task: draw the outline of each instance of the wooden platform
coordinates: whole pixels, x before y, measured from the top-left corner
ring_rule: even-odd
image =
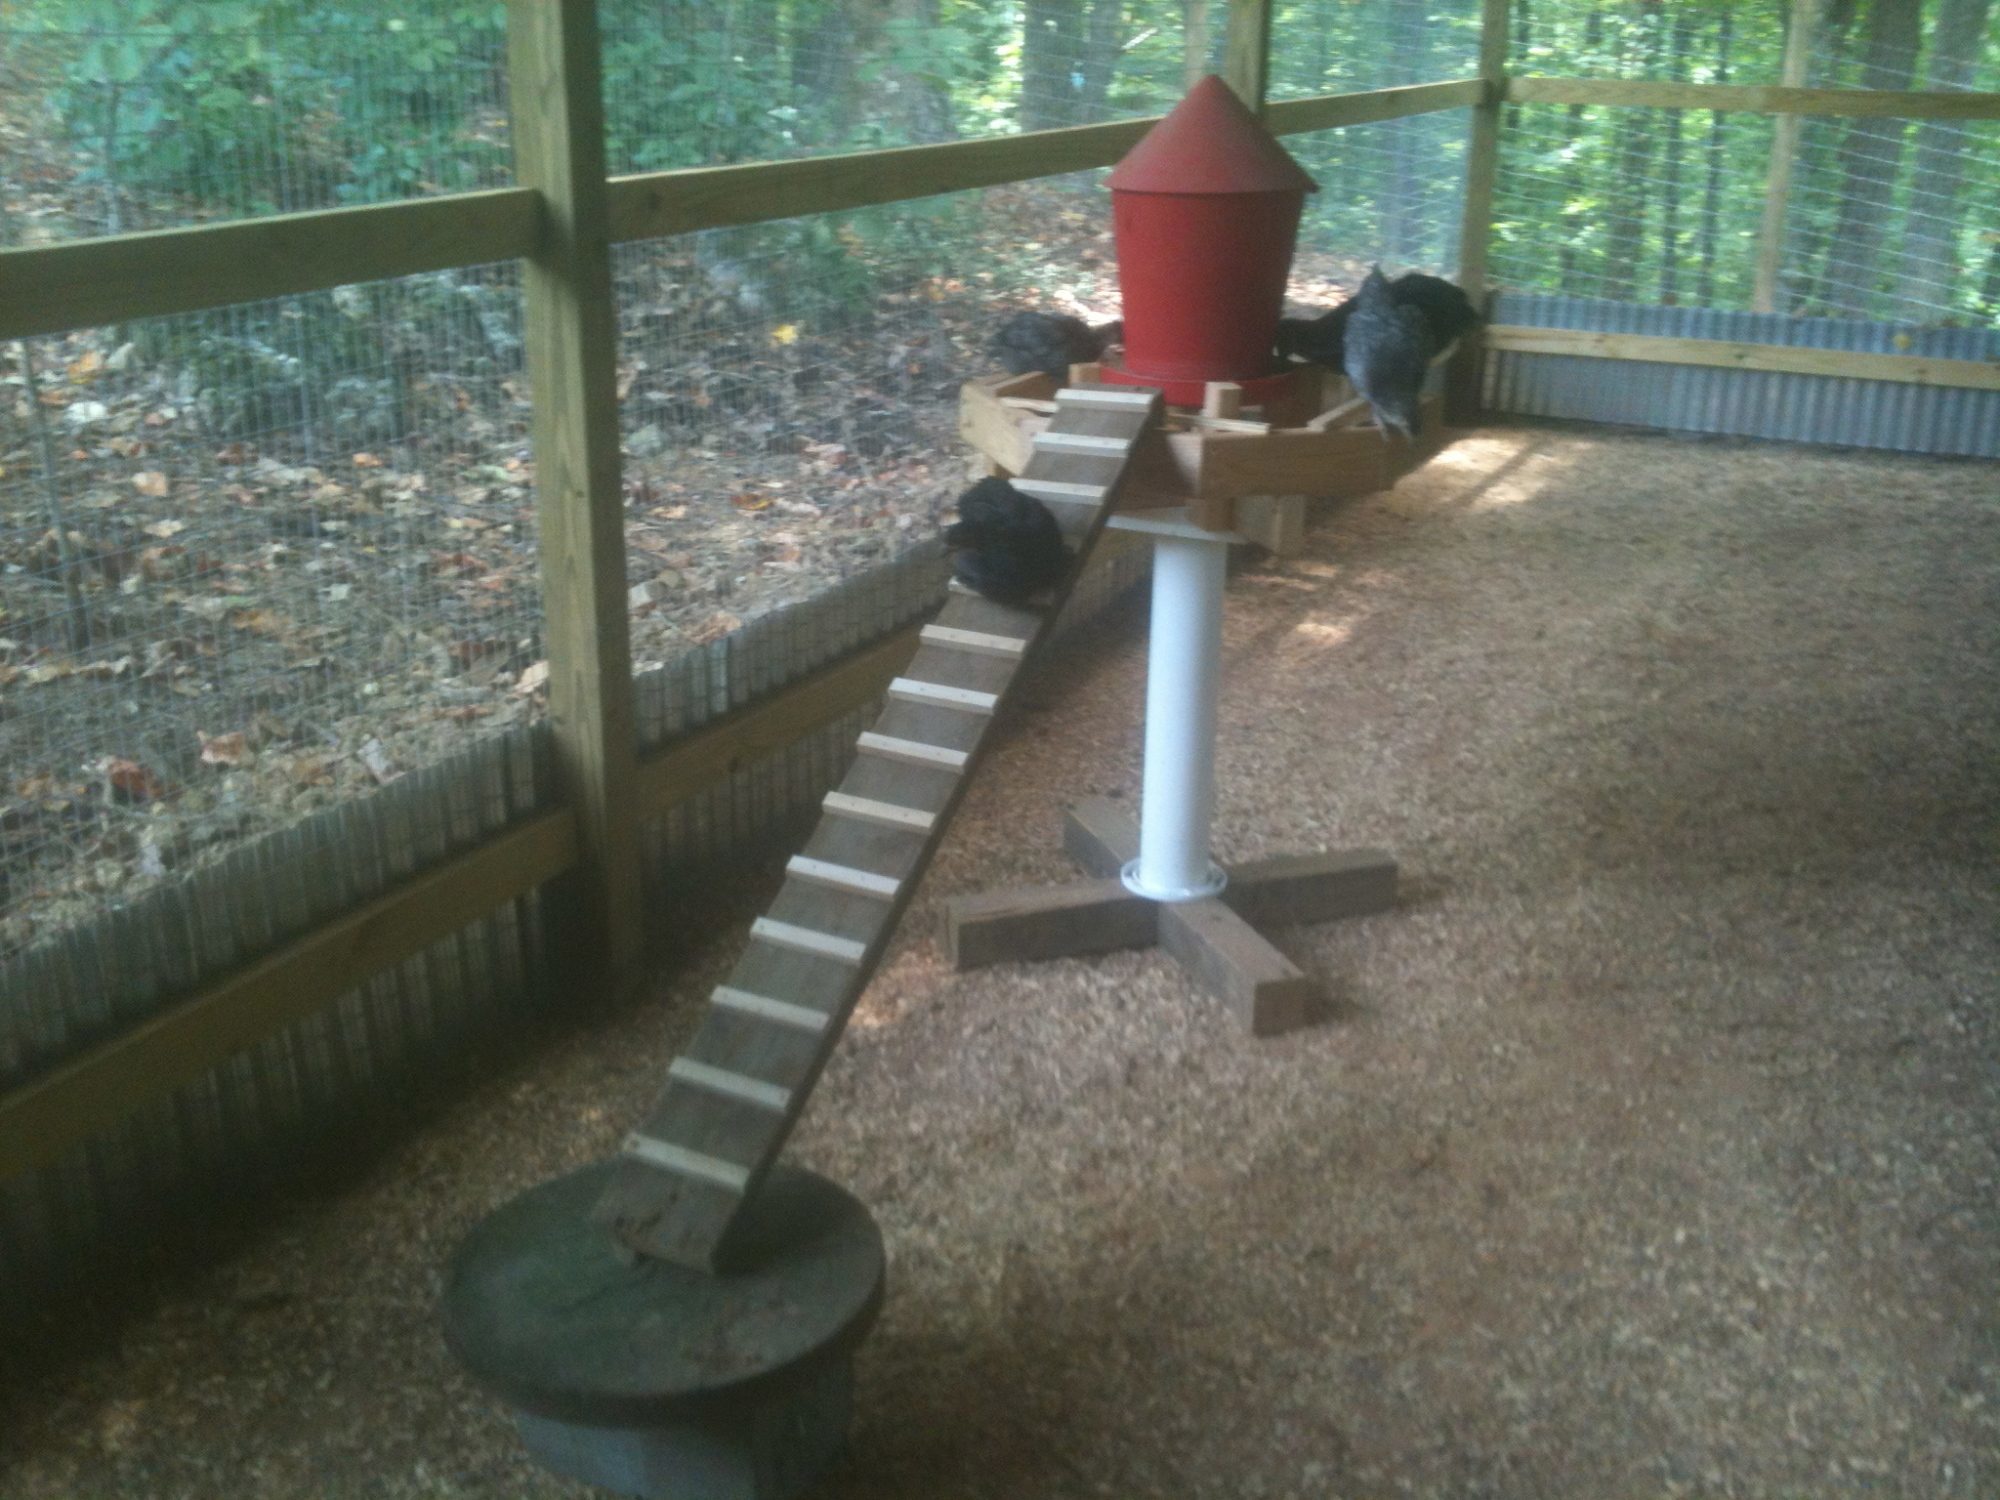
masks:
[[[1320,987],[1256,930],[1254,923],[1288,924],[1318,922],[1385,910],[1395,902],[1397,867],[1392,857],[1377,849],[1279,856],[1235,866],[1219,896],[1187,902],[1161,903],[1132,893],[1117,875],[1139,852],[1139,831],[1129,812],[1100,797],[1078,805],[1065,819],[1065,850],[1090,878],[1062,885],[988,893],[956,899],[947,905],[948,951],[958,969],[1159,945],[1230,1005],[1253,1035],[1270,1036],[1308,1025],[1319,1012]]]
[[[594,1214],[632,1251],[708,1271],[727,1263],[733,1227],[784,1143],[947,826],[1007,693],[1055,616],[1130,477],[1134,449],[1159,421],[1158,395],[1125,387],[1086,386],[1052,393],[1053,409],[1020,458],[1018,487],[1046,502],[1077,551],[1061,590],[1030,607],[1007,607],[955,588],[909,665],[891,685],[883,712],[857,742],[857,755],[767,914],[754,923],[748,948],[712,999],[688,1048],[670,1064],[664,1092],[625,1144]]]
[[[1289,391],[1261,408],[1241,408],[1238,386],[1212,383],[1202,412],[1170,407],[1159,429],[1147,437],[1135,458],[1133,482],[1121,493],[1117,508],[1127,512],[1185,506],[1193,523],[1210,530],[1238,532],[1278,553],[1296,550],[1305,499],[1352,497],[1381,491],[1434,456],[1447,443],[1441,375],[1457,344],[1437,354],[1423,404],[1423,435],[1413,444],[1384,436],[1344,376],[1312,365],[1297,366]],[[1034,452],[1035,438],[1048,427],[1057,381],[1040,372],[1019,376],[995,375],[973,379],[961,387],[960,432],[994,473],[1020,474]],[[1092,379],[1094,365],[1073,367],[1071,381]]]

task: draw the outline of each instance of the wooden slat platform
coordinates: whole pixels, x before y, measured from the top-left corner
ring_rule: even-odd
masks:
[[[708,1271],[727,1258],[729,1231],[789,1134],[948,824],[998,710],[1059,609],[1129,476],[1133,446],[1159,419],[1158,399],[1124,388],[1079,387],[1057,392],[1055,413],[1018,480],[1023,490],[1043,497],[1077,551],[1069,573],[1054,595],[1025,608],[1002,605],[955,587],[870,729],[859,737],[855,760],[803,850],[787,867],[787,879],[684,1052],[673,1061],[662,1096],[626,1143],[596,1215],[632,1250]]]

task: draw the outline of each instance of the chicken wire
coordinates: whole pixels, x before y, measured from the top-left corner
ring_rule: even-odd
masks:
[[[1504,112],[1491,266],[1502,286],[1616,301],[1745,309],[1751,305],[1775,117],[1710,111],[1511,104]],[[1989,230],[2000,218],[2000,122],[1808,117],[1802,119],[1786,213],[1777,289],[1778,311],[1807,316],[1846,316],[1930,326],[2000,320],[2000,247]],[[1782,13],[1741,5],[1707,9],[1517,5],[1509,66],[1518,71],[1704,83],[1775,83],[1783,41]],[[1911,28],[1915,47],[1881,46],[1863,61],[1858,22],[1809,49],[1809,86],[1993,88],[1997,70],[1975,41],[1961,54],[1942,49],[1934,2]]]
[[[538,659],[538,617],[517,268],[511,262],[0,345],[0,849],[0,953],[214,855],[219,848],[386,782],[469,736],[527,716],[520,673]]]
[[[1378,262],[1392,272],[1412,269],[1455,274],[1463,206],[1468,110],[1449,111],[1287,137],[1284,144],[1319,185],[1319,192],[1308,196],[1302,215],[1293,294],[1311,302],[1329,282],[1344,292],[1353,290],[1370,265]]]
[[[696,7],[648,0],[607,0],[601,10],[609,170],[621,173],[939,142],[1164,113],[1181,95],[1188,37],[1177,16],[1141,24],[1116,0],[1013,6],[905,2],[897,9],[737,0]]]
[[[512,173],[506,110],[505,30],[498,7],[445,22],[368,6],[302,7],[290,24],[245,26],[233,7],[136,2],[99,27],[79,23],[92,6],[44,2],[0,11],[0,136],[8,159],[0,189],[13,237],[0,225],[0,244],[44,242],[506,185]]]
[[[1480,24],[1478,0],[1307,0],[1303,3],[1274,5],[1267,96],[1274,101],[1326,94],[1378,89],[1469,77],[1476,74]]]

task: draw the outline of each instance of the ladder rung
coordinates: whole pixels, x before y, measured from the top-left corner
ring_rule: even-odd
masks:
[[[669,1075],[693,1086],[782,1114],[789,1108],[791,1093],[786,1088],[683,1056],[674,1058],[669,1067]]]
[[[1017,490],[1035,498],[1065,503],[1101,501],[1107,492],[1107,486],[1066,481],[1019,478],[1010,481]]]
[[[857,739],[858,750],[913,764],[929,766],[956,771],[964,769],[969,757],[969,752],[881,734],[865,730]]]
[[[1087,387],[1065,387],[1057,391],[1055,399],[1060,404],[1099,407],[1127,407],[1138,408],[1149,407],[1160,393],[1152,390],[1125,390]]]
[[[931,624],[927,624],[920,630],[920,639],[929,644],[1012,660],[1021,659],[1028,642],[1018,637]]]
[[[832,1018],[827,1013],[791,1002],[774,999],[730,986],[719,986],[712,992],[711,1001],[719,1007],[757,1018],[815,1033],[824,1032]]]
[[[894,899],[902,883],[895,878],[852,867],[802,856],[795,856],[788,861],[786,872],[804,881],[836,889],[874,897]]]
[[[996,710],[999,699],[996,694],[915,679],[898,677],[889,684],[888,694],[892,697],[990,715]]]
[[[1132,439],[1046,430],[1034,436],[1033,447],[1111,455],[1124,453],[1131,445]]]
[[[761,917],[752,922],[751,937],[784,947],[858,965],[866,953],[866,943],[789,923]]]
[[[749,1170],[737,1164],[633,1131],[625,1140],[622,1148],[625,1154],[679,1175],[695,1178],[741,1193],[748,1184]]]
[[[948,592],[968,597],[984,599],[985,595],[953,576],[947,580]],[[1047,605],[1032,603],[1016,603],[1006,605],[1005,607],[1033,615],[1042,615],[1047,613]]]
[[[928,832],[935,821],[933,815],[921,810],[838,792],[830,792],[823,798],[823,806],[827,811],[852,817],[859,820],[905,831]]]

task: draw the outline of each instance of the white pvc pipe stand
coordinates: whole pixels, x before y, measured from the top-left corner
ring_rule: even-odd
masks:
[[[1213,805],[1214,755],[1228,537],[1155,534],[1154,544],[1140,855],[1121,871],[1124,885],[1138,895],[1162,902],[1191,901],[1216,894],[1226,885],[1226,875],[1210,858],[1209,836]]]

